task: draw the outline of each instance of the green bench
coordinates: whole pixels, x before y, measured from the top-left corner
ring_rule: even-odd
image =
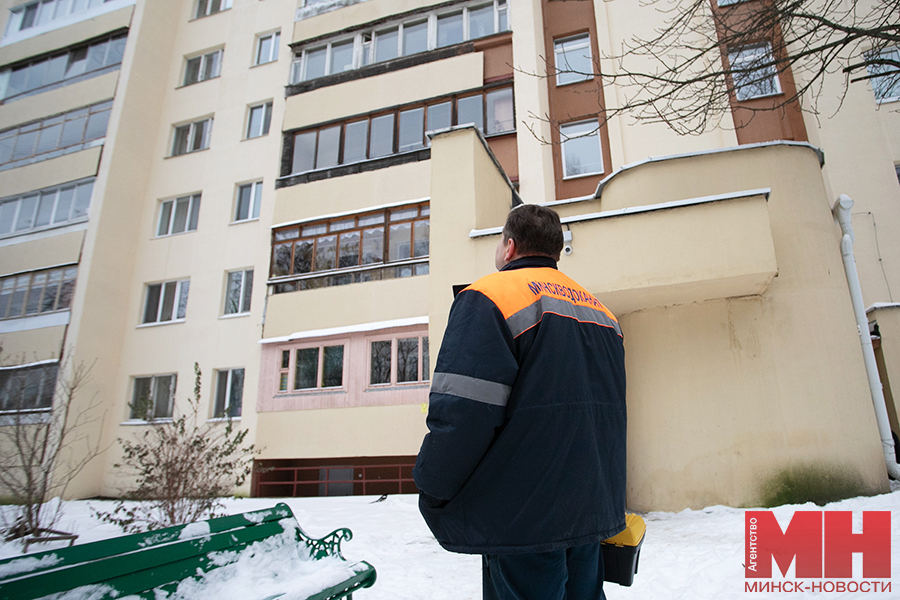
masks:
[[[179,585],[204,584],[206,579],[221,576],[229,569],[237,569],[239,560],[261,556],[263,560],[298,551],[303,568],[289,573],[278,573],[277,584],[286,587],[264,595],[259,600],[289,599],[327,600],[352,597],[353,591],[374,585],[376,574],[374,567],[365,561],[350,563],[341,556],[340,541],[352,539],[349,529],[339,529],[320,539],[312,539],[302,531],[288,505],[280,503],[273,508],[213,519],[200,522],[0,560],[0,599],[28,600],[82,588],[79,592],[93,592],[92,599],[134,596],[151,600],[175,592]],[[316,589],[310,593],[303,591],[312,586]]]

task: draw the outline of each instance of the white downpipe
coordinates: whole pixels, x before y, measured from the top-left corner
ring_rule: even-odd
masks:
[[[841,252],[864,358],[868,381],[888,473],[891,478],[900,481],[900,465],[897,464],[890,424],[870,334],[852,247],[855,239],[851,223],[851,210],[854,200],[842,193],[835,203],[832,211],[839,223],[842,231]]]

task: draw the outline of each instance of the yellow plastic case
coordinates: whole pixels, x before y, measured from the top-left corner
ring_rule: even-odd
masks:
[[[604,562],[604,580],[610,582],[625,586],[631,586],[638,567],[640,552],[646,530],[646,524],[641,516],[634,514],[626,514],[626,529],[601,543],[602,558]]]

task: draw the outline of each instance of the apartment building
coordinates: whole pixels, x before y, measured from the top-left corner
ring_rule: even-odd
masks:
[[[834,117],[814,119],[803,113],[762,113],[749,127],[721,127],[697,136],[680,137],[661,125],[634,125],[626,115],[603,120],[604,108],[621,103],[623,90],[588,74],[554,73],[555,64],[589,72],[593,60],[611,53],[635,31],[652,29],[661,15],[634,2],[347,0],[0,0],[5,31],[0,42],[0,326],[0,409],[50,415],[54,385],[78,364],[91,365],[91,379],[76,403],[98,415],[85,432],[105,451],[69,487],[71,497],[121,494],[117,439],[133,436],[185,407],[199,365],[204,418],[237,419],[260,449],[252,482],[240,492],[266,496],[412,493],[411,467],[425,431],[429,381],[455,288],[492,271],[493,248],[507,212],[521,201],[553,206],[572,238],[560,265],[618,314],[626,340],[629,379],[628,504],[637,510],[757,503],[768,480],[787,470],[820,469],[842,473],[866,493],[888,489],[883,456],[831,207],[839,193],[853,197],[854,247],[892,429],[900,434],[890,382],[900,382],[900,315],[891,290],[900,288],[899,91],[876,80],[852,85]],[[734,115],[792,89],[791,76],[775,76],[769,85],[738,90]],[[840,77],[828,80],[822,103],[838,102]]]

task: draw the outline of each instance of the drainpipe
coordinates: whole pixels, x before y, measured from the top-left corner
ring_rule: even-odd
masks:
[[[851,210],[854,200],[842,193],[835,203],[832,211],[839,223],[842,231],[841,252],[864,358],[868,381],[888,473],[891,479],[900,480],[900,465],[897,464],[893,440],[882,387],[879,376],[867,319],[852,247],[855,238],[851,223]]]

